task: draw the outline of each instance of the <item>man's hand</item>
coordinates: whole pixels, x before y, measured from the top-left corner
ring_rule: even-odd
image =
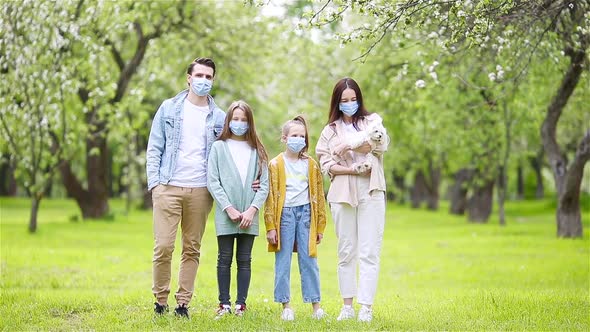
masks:
[[[266,235],[266,236],[268,243],[273,244],[273,245],[277,244],[278,240],[278,238],[277,233],[275,229],[271,230],[269,230]]]
[[[234,222],[240,222],[242,219],[242,214],[236,209],[232,206],[229,206],[225,211],[228,215],[230,219]]]
[[[316,244],[320,244],[323,238],[323,234],[322,233],[318,233],[317,236],[316,240]]]
[[[239,227],[243,229],[245,229],[251,226],[253,217],[257,211],[256,207],[250,206],[246,211],[242,213],[242,218]]]
[[[260,188],[260,180],[258,179],[256,180],[252,183],[251,187],[254,192],[257,192]]]

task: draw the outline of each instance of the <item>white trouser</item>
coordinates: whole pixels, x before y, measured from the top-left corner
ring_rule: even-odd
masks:
[[[342,298],[352,298],[356,297],[359,304],[372,305],[376,291],[379,271],[380,254],[383,237],[385,218],[385,202],[384,191],[373,191],[369,196],[369,177],[357,177],[357,184],[359,203],[356,209],[345,203],[330,203],[331,211],[335,226],[336,235],[338,239],[338,267],[339,287]],[[358,295],[357,292],[357,263],[359,268]]]

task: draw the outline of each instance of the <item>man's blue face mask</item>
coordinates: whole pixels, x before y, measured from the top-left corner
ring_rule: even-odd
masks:
[[[193,92],[199,96],[204,96],[208,95],[211,90],[212,86],[212,81],[207,79],[203,77],[193,77],[192,79],[191,88]]]

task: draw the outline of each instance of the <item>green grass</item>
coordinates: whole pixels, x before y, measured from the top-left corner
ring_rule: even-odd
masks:
[[[550,330],[590,330],[590,265],[589,216],[587,210],[583,216],[585,234],[582,240],[557,239],[551,201],[509,202],[507,206],[507,227],[499,227],[495,215],[489,224],[469,224],[464,217],[448,216],[444,204],[439,212],[430,212],[392,205],[388,207],[378,294],[375,301],[373,323],[336,322],[340,306],[336,272],[336,241],[331,220],[319,250],[323,305],[329,316],[324,321],[312,321],[310,305],[302,304],[296,260],[293,265],[291,290],[296,318],[294,322],[280,322],[280,305],[273,303],[273,255],[267,252],[263,235],[256,240],[253,255],[253,274],[248,302],[249,310],[243,318],[231,317],[217,321],[213,320],[217,299],[216,270],[216,245],[213,223],[209,221],[205,235],[195,294],[190,308],[191,320],[176,319],[172,314],[155,319],[152,312],[151,277],[152,235],[151,213],[138,211],[124,217],[122,201],[111,202],[115,218],[109,221],[74,222],[78,213],[74,201],[48,200],[42,202],[38,234],[27,234],[28,201],[21,199],[0,199],[1,238],[0,329],[8,331],[25,330],[97,330],[101,331],[190,330]],[[179,254],[178,248],[174,255],[172,291],[176,288]]]

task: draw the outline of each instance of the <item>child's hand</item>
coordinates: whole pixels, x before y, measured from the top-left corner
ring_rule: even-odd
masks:
[[[233,222],[240,222],[242,219],[242,214],[236,209],[232,206],[230,206],[225,210],[229,217]]]
[[[243,229],[250,227],[252,223],[252,220],[257,210],[255,207],[251,206],[243,213],[242,214],[242,218],[239,227]]]
[[[323,235],[322,233],[318,233],[317,235],[316,244],[320,244],[322,239],[323,239]],[[267,236],[268,238],[268,235]]]
[[[268,231],[266,236],[267,240],[269,243],[274,245],[277,244],[277,233],[275,229]]]

